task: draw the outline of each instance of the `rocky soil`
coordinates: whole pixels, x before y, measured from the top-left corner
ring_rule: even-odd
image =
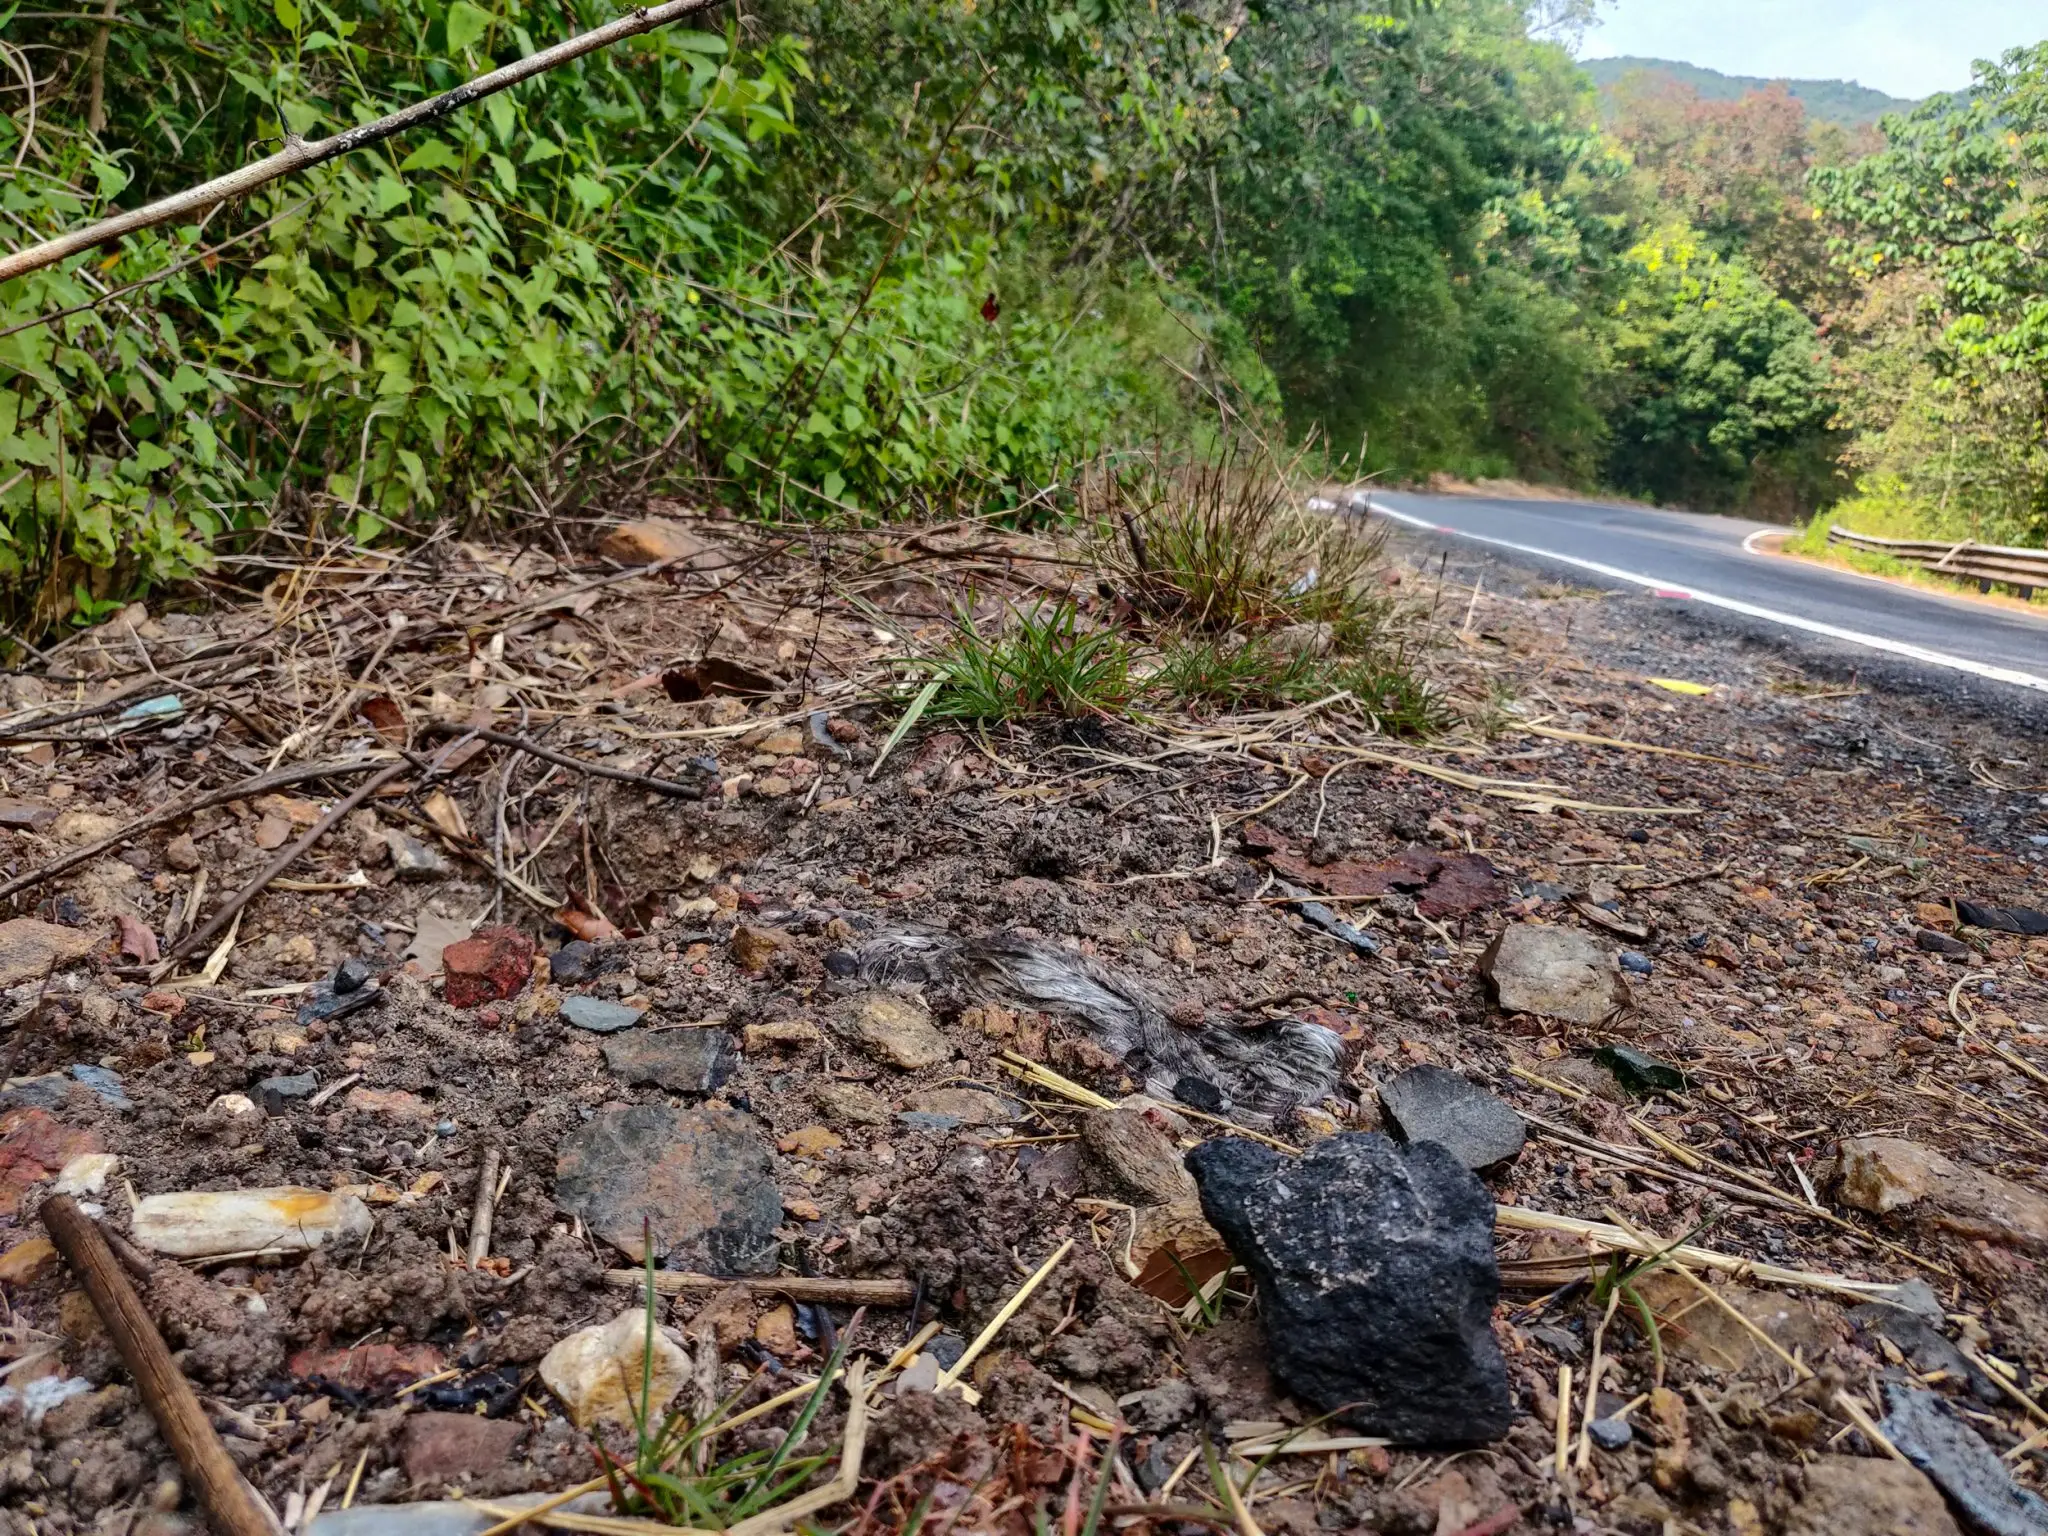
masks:
[[[1497,1536],[1516,1528],[1802,1535],[2047,1529],[2048,1373],[2048,969],[2025,927],[2048,896],[2048,773],[2039,744],[1930,698],[1866,692],[1659,609],[1492,570],[1476,604],[1415,550],[1396,564],[1413,634],[1464,723],[1428,745],[1379,737],[1345,704],[1274,715],[913,731],[881,755],[902,706],[878,701],[890,658],[937,644],[963,583],[1024,597],[1072,578],[1037,546],[958,528],[894,542],[707,528],[613,534],[603,562],[466,546],[281,572],[256,601],[197,614],[126,612],[5,683],[0,1137],[0,1512],[15,1532],[166,1536],[203,1527],[167,1448],[36,1211],[61,1186],[98,1214],[237,1463],[295,1528],[424,1531],[383,1506],[566,1491],[630,1445],[646,1332],[637,1265],[673,1276],[648,1368],[658,1395],[764,1401],[810,1380],[835,1347],[905,1369],[874,1397],[855,1496],[810,1517],[820,1529],[1031,1531],[1035,1515],[1135,1529]],[[1328,1038],[1312,1102],[1257,1101],[1229,1071],[1161,1073],[1088,1012],[982,971],[924,977],[876,958],[901,937],[1010,935],[1225,1061]],[[835,1394],[809,1433],[830,1477],[849,1407]],[[221,905],[314,830],[323,834],[228,920]],[[773,1443],[795,1402],[731,1432],[734,1445]]]

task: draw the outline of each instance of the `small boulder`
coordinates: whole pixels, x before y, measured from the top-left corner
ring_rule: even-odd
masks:
[[[1520,1116],[1504,1102],[1457,1073],[1432,1065],[1417,1065],[1382,1083],[1379,1094],[1384,1109],[1407,1142],[1434,1141],[1448,1148],[1467,1167],[1478,1171],[1515,1158],[1525,1144],[1526,1130]]]
[[[1185,1160],[1198,1182],[1203,1213],[1254,1277],[1274,1375],[1319,1412],[1332,1412],[1364,1432],[1406,1444],[1476,1443],[1506,1434],[1514,1413],[1505,1366],[1490,1325],[1500,1283],[1493,1244],[1494,1204],[1484,1185],[1445,1148],[1430,1141],[1401,1147],[1383,1135],[1348,1133],[1324,1138],[1294,1159],[1242,1138],[1220,1137],[1197,1147]]]
[[[558,1151],[555,1199],[563,1210],[580,1216],[591,1231],[638,1262],[643,1260],[643,1221],[650,1223],[655,1254],[674,1267],[727,1275],[774,1273],[782,1206],[771,1155],[750,1118],[731,1109],[676,1109],[662,1103],[601,1110],[569,1134]]]
[[[960,1125],[978,1127],[1011,1124],[1025,1117],[1028,1112],[1014,1101],[984,1090],[954,1086],[923,1090],[910,1095],[907,1108],[912,1112],[948,1118]]]
[[[1846,1205],[1880,1216],[1901,1213],[1916,1221],[1975,1239],[2035,1250],[2048,1250],[2048,1197],[1990,1173],[1958,1163],[1935,1150],[1900,1137],[1849,1137],[1840,1144],[1839,1195]]]
[[[891,1116],[890,1106],[882,1097],[866,1085],[847,1081],[826,1080],[812,1085],[812,1099],[827,1120],[837,1124],[879,1126],[888,1124]]]
[[[1577,929],[1517,922],[1503,931],[1483,954],[1478,965],[1496,1004],[1505,1011],[1530,1013],[1591,1026],[1603,1022],[1627,1002],[1629,994],[1612,957],[1599,943]]]
[[[531,977],[536,947],[531,937],[510,925],[484,928],[468,938],[447,945],[441,956],[445,979],[445,998],[450,1007],[470,1008],[516,996]]]
[[[636,1408],[644,1408],[645,1419],[658,1424],[664,1411],[692,1374],[689,1356],[659,1327],[654,1328],[650,1352],[645,1311],[630,1307],[605,1324],[589,1326],[558,1341],[541,1360],[538,1373],[578,1426],[586,1429],[602,1421],[628,1427],[634,1423]],[[644,1405],[640,1403],[643,1381],[651,1384]]]
[[[823,1034],[814,1023],[800,1019],[784,1019],[744,1026],[743,1034],[744,1049],[747,1055],[754,1056],[768,1053],[800,1051],[821,1043]]]
[[[394,872],[400,879],[412,881],[428,881],[441,879],[450,873],[450,863],[440,850],[403,832],[388,829],[383,834]]]
[[[837,1024],[868,1055],[900,1069],[915,1071],[937,1065],[951,1058],[952,1049],[921,1002],[908,995],[885,991],[871,991],[850,1000],[839,1012]]]
[[[165,864],[174,871],[190,873],[200,868],[204,861],[191,834],[179,834],[166,844],[164,855]]]

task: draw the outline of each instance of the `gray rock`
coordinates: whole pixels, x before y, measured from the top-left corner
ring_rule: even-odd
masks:
[[[1891,1340],[1912,1367],[1923,1376],[1940,1374],[1946,1379],[1964,1382],[1979,1401],[1988,1405],[1999,1405],[2003,1396],[1996,1384],[1940,1330],[1941,1313],[1931,1319],[1912,1306],[1896,1305],[1890,1300],[1874,1300],[1850,1310],[1848,1319],[1859,1328]]]
[[[1194,1417],[1198,1404],[1195,1390],[1185,1379],[1174,1378],[1154,1388],[1132,1393],[1117,1400],[1127,1424],[1141,1432],[1161,1432],[1173,1429]]]
[[[811,1091],[813,1100],[828,1122],[840,1125],[860,1125],[877,1126],[889,1123],[891,1111],[887,1102],[872,1089],[861,1083],[828,1079],[814,1084]]]
[[[1633,1442],[1633,1430],[1627,1421],[1614,1418],[1597,1418],[1588,1422],[1586,1429],[1592,1443],[1607,1451],[1620,1451]]]
[[[1965,1238],[2048,1252],[2048,1198],[2028,1187],[1953,1160],[1933,1148],[1901,1138],[1878,1136],[1846,1137],[1841,1143],[1837,1193],[1845,1204],[1878,1216],[1902,1215],[1918,1223],[1950,1231]]]
[[[1577,929],[1517,922],[1504,930],[1482,956],[1478,967],[1500,1009],[1562,1019],[1591,1026],[1603,1022],[1627,1001],[1629,994],[1612,957],[1599,943]]]
[[[318,1089],[318,1078],[313,1072],[273,1076],[261,1080],[254,1085],[255,1097],[267,1114],[279,1114],[286,1102],[307,1099]]]
[[[1350,1133],[1323,1138],[1296,1160],[1241,1138],[1217,1137],[1191,1152],[1185,1162],[1198,1181],[1203,1212],[1255,1279],[1272,1370],[1282,1384],[1315,1408],[1399,1444],[1493,1441],[1506,1433],[1514,1413],[1505,1368],[1490,1325],[1500,1283],[1493,1244],[1494,1202],[1476,1176],[1436,1142],[1399,1146],[1383,1135]]]
[[[549,957],[550,979],[559,984],[572,984],[587,980],[596,973],[599,951],[596,945],[584,940],[571,940]]]
[[[0,1094],[0,1102],[13,1107],[29,1107],[56,1110],[64,1108],[74,1083],[81,1085],[114,1110],[127,1111],[134,1107],[118,1074],[95,1064],[77,1063],[60,1072],[12,1080]]]
[[[732,1275],[774,1273],[782,1206],[770,1152],[749,1117],[731,1109],[676,1109],[662,1103],[601,1110],[565,1138],[558,1151],[555,1198],[560,1209],[579,1216],[593,1233],[639,1262],[644,1258],[643,1219],[651,1232],[652,1251],[671,1268]]]
[[[737,1065],[734,1037],[726,1031],[707,1028],[664,1030],[633,1030],[611,1036],[601,1046],[608,1067],[630,1084],[652,1084],[677,1093],[710,1093],[721,1087]]]
[[[1996,1536],[2048,1536],[2048,1501],[2014,1483],[2003,1460],[1935,1394],[1888,1380],[1885,1391],[1889,1412],[1880,1427],[1901,1453],[1929,1477],[1972,1524]]]
[[[644,1010],[612,1001],[579,994],[564,999],[559,1010],[564,1021],[574,1026],[594,1033],[609,1034],[632,1027],[639,1021]]]
[[[449,862],[439,850],[407,834],[388,830],[385,835],[391,854],[394,872],[401,879],[420,881],[440,879],[450,872]]]
[[[1466,1166],[1477,1171],[1517,1157],[1526,1140],[1526,1129],[1519,1115],[1500,1099],[1455,1072],[1428,1064],[1406,1070],[1381,1085],[1379,1094],[1386,1112],[1408,1142],[1434,1141],[1446,1147]]]
[[[927,1133],[941,1133],[957,1129],[963,1124],[957,1116],[928,1111],[907,1110],[897,1113],[895,1120],[910,1130]]]

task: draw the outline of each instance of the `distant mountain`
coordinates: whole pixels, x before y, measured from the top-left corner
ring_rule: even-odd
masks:
[[[1885,113],[1906,111],[1916,104],[1913,100],[1896,98],[1848,80],[1787,80],[1778,82],[1755,77],[1733,76],[1683,62],[1638,57],[1616,57],[1581,61],[1581,66],[1605,93],[1628,72],[1641,69],[1691,87],[1705,100],[1731,100],[1781,82],[1813,118],[1852,127],[1873,123]]]

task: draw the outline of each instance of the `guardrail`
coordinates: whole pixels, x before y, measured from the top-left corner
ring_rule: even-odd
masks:
[[[1827,542],[1882,553],[1936,573],[1977,580],[1981,590],[1989,591],[1994,583],[2015,587],[2022,598],[2031,599],[2035,586],[2048,586],[2048,549],[1988,545],[1969,541],[1900,540],[1860,534],[1830,525]]]

